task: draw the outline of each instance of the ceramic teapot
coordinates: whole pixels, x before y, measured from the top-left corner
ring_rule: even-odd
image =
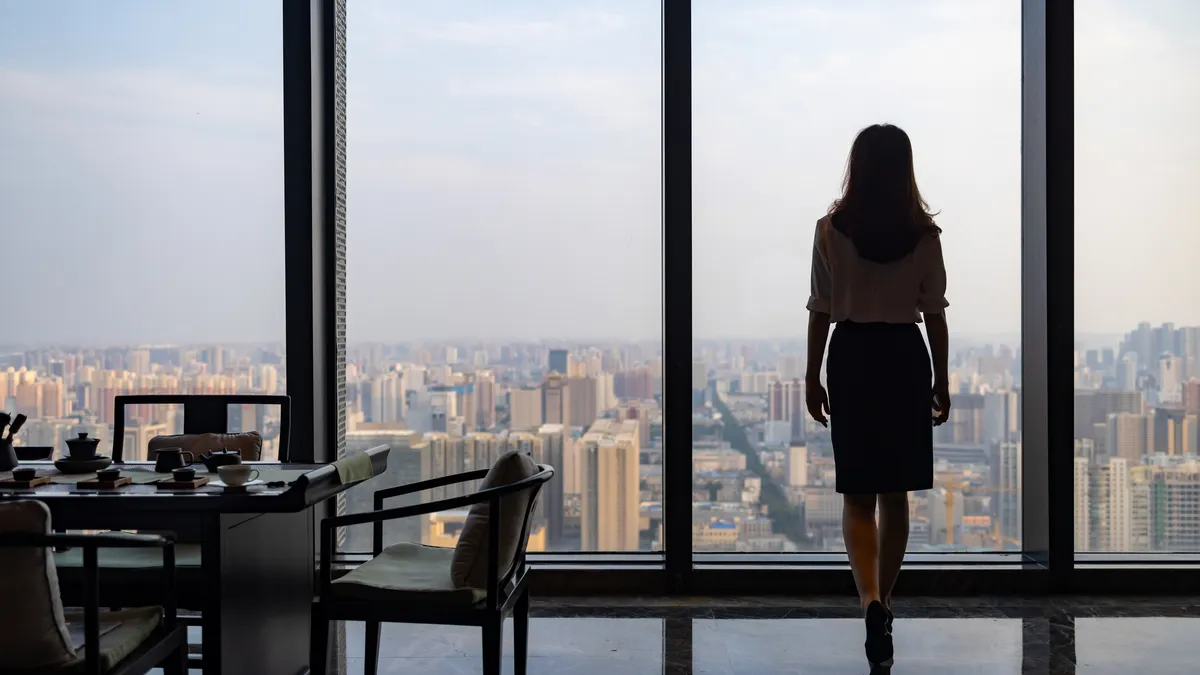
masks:
[[[221,466],[240,464],[242,459],[239,451],[223,450],[219,451],[209,451],[203,454],[199,455],[197,459],[205,465],[209,472],[216,473]]]
[[[79,432],[77,438],[67,439],[65,442],[68,448],[69,460],[90,460],[95,458],[100,440],[96,438],[89,438],[88,433]]]

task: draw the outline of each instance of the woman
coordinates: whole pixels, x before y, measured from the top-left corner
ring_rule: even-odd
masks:
[[[893,654],[891,596],[905,552],[909,529],[907,492],[933,488],[932,427],[947,421],[950,409],[948,386],[948,330],[944,312],[946,279],[938,227],[919,192],[915,177],[910,139],[901,128],[885,124],[862,129],[852,145],[841,196],[817,223],[812,266],[805,403],[814,420],[830,428],[836,467],[836,489],[844,498],[843,535],[867,624],[866,653],[871,664],[890,666]],[[835,323],[826,369],[828,394],[819,379],[830,323]],[[932,366],[917,325],[923,317],[932,355]]]

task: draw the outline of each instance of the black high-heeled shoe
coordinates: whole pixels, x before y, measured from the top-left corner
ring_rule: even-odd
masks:
[[[866,634],[865,649],[867,658],[871,665],[889,667],[893,664],[894,649],[889,622],[889,611],[878,601],[873,601],[868,606],[865,615]]]
[[[893,626],[895,617],[890,607],[885,606],[885,610],[887,614],[887,619],[886,624],[888,634],[893,634]]]

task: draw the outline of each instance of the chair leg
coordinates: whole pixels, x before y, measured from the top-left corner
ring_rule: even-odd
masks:
[[[514,627],[514,675],[526,675],[528,652],[529,597],[528,590],[524,590],[518,599],[513,611]]]
[[[328,666],[330,634],[329,625],[325,618],[319,602],[313,602],[311,621],[310,666],[310,675],[326,675]]]
[[[188,671],[188,667],[189,647],[187,641],[185,628],[185,634],[181,645],[161,664],[164,675],[187,675]]]
[[[501,675],[502,667],[503,628],[504,620],[502,615],[498,615],[486,622],[483,627],[483,675]]]
[[[368,621],[366,624],[365,666],[364,675],[377,675],[379,654],[381,626],[380,622],[376,621]]]

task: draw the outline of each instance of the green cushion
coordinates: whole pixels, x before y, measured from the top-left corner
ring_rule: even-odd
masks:
[[[331,590],[335,596],[355,599],[468,606],[481,601],[485,596],[485,591],[473,588],[456,588],[451,578],[450,565],[455,549],[425,546],[409,543],[401,543],[387,547],[380,555],[361,565],[344,576],[333,581]]]
[[[151,636],[162,620],[162,611],[160,607],[146,607],[107,612],[100,612],[100,651],[103,671],[108,671],[131,654]],[[84,643],[84,616],[82,608],[66,610],[66,620],[76,651],[76,660],[52,673],[84,673],[85,648]]]
[[[100,548],[98,552],[98,563],[101,568],[138,569],[145,568],[162,568],[162,550],[157,548]],[[199,567],[201,563],[201,548],[199,544],[176,544],[176,567]],[[54,561],[58,568],[82,567],[82,549],[74,548],[66,551],[54,553]]]
[[[159,607],[147,607],[113,611],[103,611],[99,613],[101,671],[109,671],[139,648],[161,624],[163,610]],[[76,652],[75,657],[61,666],[31,670],[3,670],[14,675],[72,675],[85,673],[84,613],[82,609],[68,609],[65,613],[67,631]]]

